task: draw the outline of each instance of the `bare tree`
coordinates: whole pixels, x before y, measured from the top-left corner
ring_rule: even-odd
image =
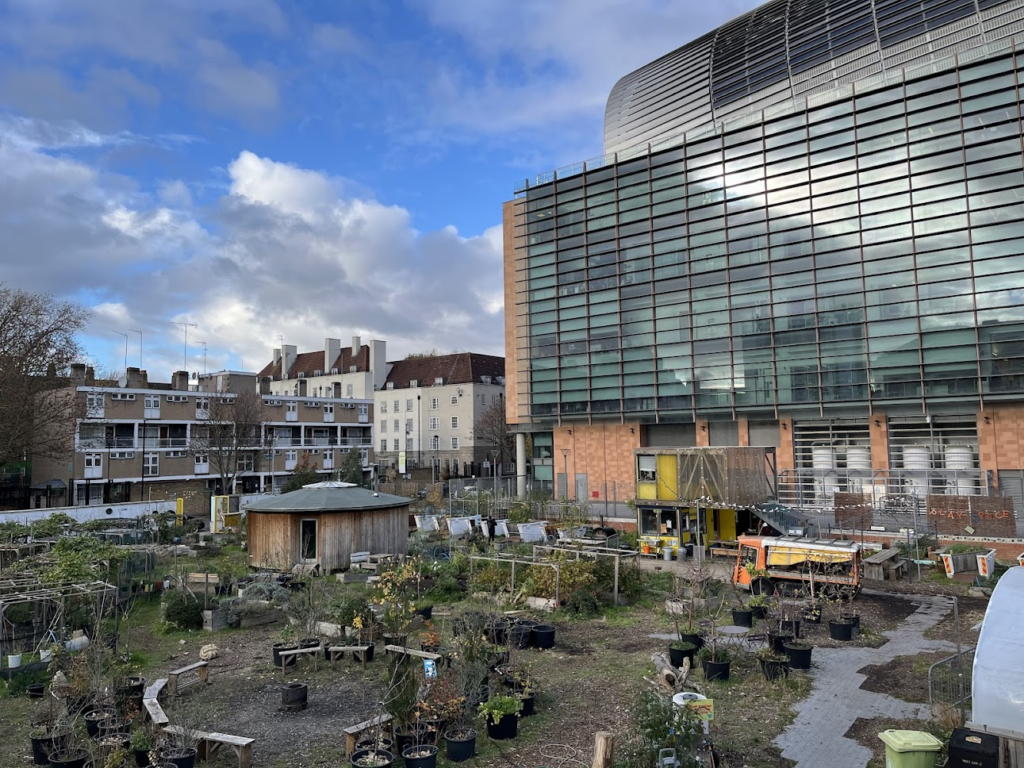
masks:
[[[58,301],[49,295],[29,293],[0,283],[0,466],[33,453],[38,457],[59,458],[66,455],[74,426],[75,398],[66,391],[66,377],[71,363],[80,358],[81,349],[75,335],[84,327],[89,313],[77,304]]]
[[[259,471],[269,441],[264,427],[265,421],[262,396],[255,392],[244,392],[236,395],[210,394],[207,423],[194,426],[190,443],[190,452],[195,456],[205,456],[213,472],[220,477],[221,493],[232,494],[237,479],[246,474]]]
[[[494,448],[496,455],[496,462],[503,463],[506,455],[510,457],[514,456],[514,434],[510,431],[506,422],[505,405],[504,398],[499,398],[481,411],[476,421],[474,434],[476,441],[479,445],[488,445]]]

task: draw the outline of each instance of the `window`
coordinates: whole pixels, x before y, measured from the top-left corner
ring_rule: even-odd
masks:
[[[297,402],[286,402],[286,413],[291,414],[297,414]]]
[[[455,430],[458,429],[459,423],[459,418],[456,416],[452,416],[450,420],[451,429]]]
[[[416,379],[411,379],[409,383],[410,387],[414,388],[419,386],[418,380]]]
[[[396,433],[400,432],[400,421],[399,419],[395,419],[394,421],[393,419],[393,431]]]
[[[358,409],[358,413],[361,418],[368,416],[368,404],[359,404]]]
[[[480,377],[483,384],[491,384],[492,380],[490,376],[484,375]]]
[[[330,374],[332,375],[336,375],[339,373],[339,369],[336,367],[334,367],[330,369]]]
[[[435,397],[430,399],[429,408],[431,410],[437,410],[439,407],[439,399]]]
[[[102,468],[102,454],[85,454],[85,468]]]
[[[393,411],[394,413],[398,413],[400,409],[400,401],[398,400],[394,400],[393,403]]]
[[[196,407],[197,411],[209,411],[209,398],[197,398],[196,403]],[[274,401],[266,401],[265,399],[264,404],[269,404]]]
[[[135,394],[131,393],[114,393],[112,396],[112,400],[119,401],[134,401],[136,398]]]
[[[411,438],[407,438],[405,442],[406,443],[405,450],[408,451],[412,451],[413,449],[413,439]]]
[[[435,451],[439,450],[440,446],[440,439],[438,435],[433,435],[430,440],[430,449]]]
[[[167,451],[165,455],[168,458],[184,458],[187,456],[187,452],[182,450],[173,450],[171,451]]]
[[[197,465],[204,465],[209,463],[209,459],[207,454],[196,454],[194,463]]]
[[[387,420],[385,419],[380,422],[380,432],[383,433],[387,432]]]
[[[386,439],[381,439],[380,444],[380,449],[382,453],[387,451],[387,439],[385,438]]]
[[[250,453],[245,454],[240,454],[238,462],[238,472],[251,472],[254,468],[254,456]]]
[[[88,394],[86,397],[86,406],[90,409],[100,409],[104,408],[105,402],[105,396],[102,394]]]
[[[444,383],[444,378],[442,377],[436,377],[434,380],[434,384],[437,385],[443,385]]]
[[[297,450],[286,450],[285,453],[285,458],[286,462],[297,462]]]
[[[451,437],[451,448],[456,451],[459,447],[459,438],[457,437]]]
[[[110,458],[113,460],[117,460],[134,459],[134,455],[135,455],[133,451],[115,451],[110,453]]]
[[[393,390],[394,388],[394,382],[390,381],[386,383],[386,389],[389,390]]]
[[[317,377],[322,375],[322,371],[318,369],[316,370],[314,370],[313,376]]]
[[[387,413],[387,401],[381,401],[380,406],[380,413]]]
[[[171,402],[183,403],[187,403],[189,399],[188,396],[170,395],[164,397],[166,402],[173,403]]]
[[[352,384],[348,384],[347,386],[346,384],[346,397],[352,397],[353,395],[353,386]]]
[[[656,482],[656,456],[638,456],[638,481],[643,482]]]
[[[405,410],[410,413],[413,409],[413,400],[411,399],[407,399],[406,402],[406,406]]]
[[[457,405],[458,403],[458,396],[456,395],[452,395],[450,399],[450,404],[453,405]]]
[[[157,476],[159,473],[159,453],[145,453],[143,461],[143,476]]]
[[[144,407],[148,409],[159,409],[160,405],[160,399],[158,395],[146,395],[144,399]]]
[[[323,408],[325,415],[330,415],[334,413],[334,404],[325,404]]]
[[[435,430],[439,429],[439,417],[430,417],[428,423],[428,429]]]
[[[406,419],[405,426],[405,431],[408,433],[413,431],[413,420],[411,419]]]
[[[393,442],[393,449],[396,453],[400,450],[400,440],[398,439],[394,439]]]

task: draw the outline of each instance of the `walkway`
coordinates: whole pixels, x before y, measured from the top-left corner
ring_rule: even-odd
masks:
[[[840,768],[863,768],[871,758],[870,750],[844,735],[857,718],[925,719],[930,716],[929,705],[908,703],[884,694],[860,690],[866,676],[856,671],[866,666],[884,664],[899,656],[910,656],[933,651],[956,650],[950,642],[926,640],[922,634],[942,619],[953,608],[950,598],[914,595],[911,599],[921,606],[894,630],[884,633],[890,641],[880,648],[815,648],[814,653],[814,668],[812,693],[796,705],[797,718],[774,742],[782,751],[782,756],[795,761],[797,768],[820,768],[825,765]]]

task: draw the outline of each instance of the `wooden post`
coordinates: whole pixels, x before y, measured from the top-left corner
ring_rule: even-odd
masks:
[[[592,768],[611,768],[613,764],[614,734],[606,731],[599,731],[595,735],[594,758],[593,756]]]
[[[614,555],[614,570],[613,593],[613,604],[618,607],[619,601],[619,570],[620,556],[617,554]]]

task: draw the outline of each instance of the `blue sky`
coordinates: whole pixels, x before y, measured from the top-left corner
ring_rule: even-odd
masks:
[[[757,4],[751,0],[355,0],[284,2],[265,0],[148,1],[136,0],[0,0],[0,264],[6,284],[75,299],[93,312],[84,343],[96,367],[117,374],[124,368],[124,333],[129,334],[128,362],[163,380],[176,368],[202,369],[204,342],[207,368],[260,369],[281,339],[302,349],[320,348],[324,337],[386,338],[391,359],[428,348],[503,353],[500,210],[518,179],[602,154],[602,109],[616,79]],[[195,323],[184,361],[182,329],[175,322]]]

